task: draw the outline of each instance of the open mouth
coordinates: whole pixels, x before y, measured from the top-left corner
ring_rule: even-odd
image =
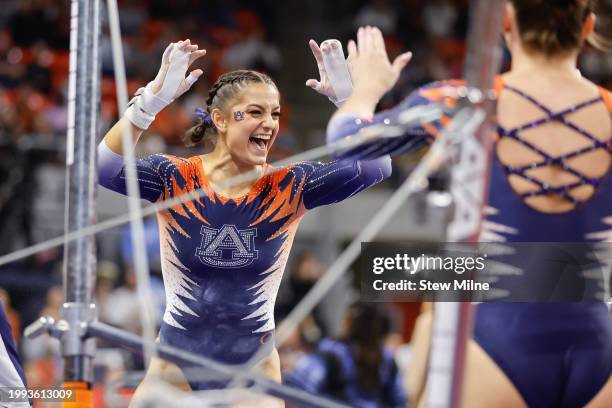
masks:
[[[255,134],[249,138],[249,142],[255,149],[259,151],[266,152],[271,139],[271,135],[263,134]]]

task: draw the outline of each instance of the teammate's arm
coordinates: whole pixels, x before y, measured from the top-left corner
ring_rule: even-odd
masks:
[[[377,104],[384,95],[393,88],[399,78],[401,72],[411,59],[412,54],[408,52],[400,55],[391,63],[388,58],[382,34],[377,27],[361,27],[357,34],[357,43],[351,40],[348,45],[351,74],[353,85],[353,92],[343,105],[338,109],[334,116],[345,114],[357,115],[366,118],[372,118]]]

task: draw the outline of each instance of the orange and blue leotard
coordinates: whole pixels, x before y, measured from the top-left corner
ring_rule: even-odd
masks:
[[[355,161],[307,162],[297,163],[261,177],[245,195],[237,198],[224,197],[213,190],[204,171],[201,157],[197,156],[186,159],[167,155],[153,155],[137,160],[138,182],[142,197],[152,202],[164,201],[202,188],[205,194],[201,197],[158,213],[162,264],[167,303],[160,332],[160,341],[228,364],[246,363],[260,347],[273,347],[273,309],[281,279],[300,220],[309,209],[341,201],[381,181],[390,175],[390,161],[388,157],[366,162]],[[121,194],[126,194],[125,171],[122,157],[112,152],[103,141],[99,147],[99,184]],[[208,388],[210,384],[193,379],[190,383],[194,389]]]

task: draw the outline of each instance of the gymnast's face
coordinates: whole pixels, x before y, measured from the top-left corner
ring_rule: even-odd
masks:
[[[263,83],[253,83],[244,87],[236,98],[228,106],[226,117],[225,141],[232,158],[241,165],[251,166],[256,165],[263,165],[266,161],[268,153],[274,142],[279,130],[280,106],[278,90],[272,85]]]

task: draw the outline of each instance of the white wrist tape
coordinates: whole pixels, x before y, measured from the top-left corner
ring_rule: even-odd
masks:
[[[323,53],[323,62],[331,85],[336,96],[335,100],[331,99],[333,103],[339,106],[351,95],[353,87],[349,70],[345,58],[341,43],[337,40],[328,40],[325,42],[337,42],[337,47],[330,47],[330,52]]]
[[[136,103],[146,112],[151,115],[155,116],[168,105],[172,102],[172,99],[166,100],[165,98],[161,97],[162,93],[160,91],[157,95],[153,93],[152,88],[152,83],[150,82],[145,88],[141,95],[137,98]]]
[[[139,106],[138,106],[137,102],[140,97],[138,97],[135,102],[131,103],[125,111],[124,115],[132,124],[140,129],[144,130],[148,129],[151,123],[155,120],[155,116],[150,114],[146,112]]]

